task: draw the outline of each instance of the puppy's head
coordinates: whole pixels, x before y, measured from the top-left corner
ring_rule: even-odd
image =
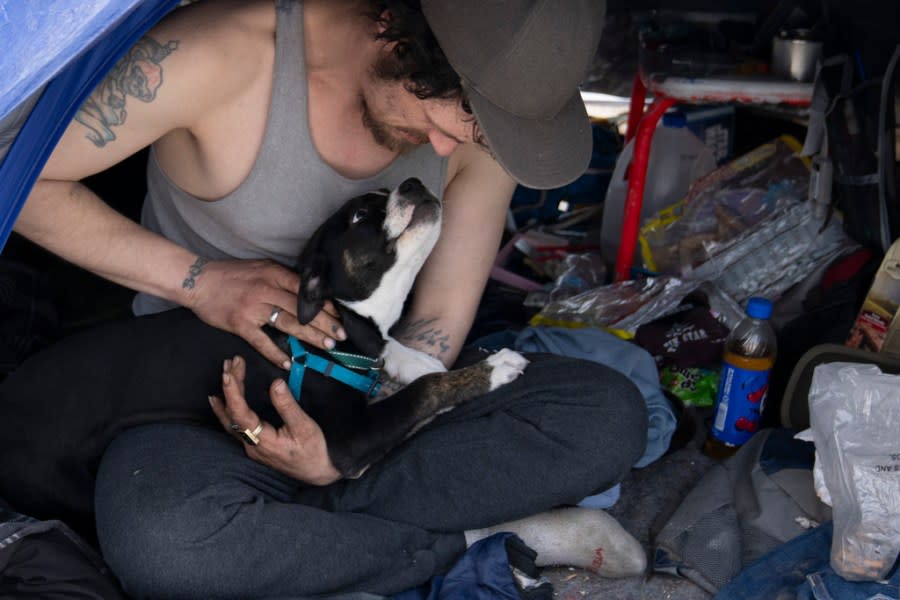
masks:
[[[298,265],[301,282],[298,304],[298,320],[308,324],[321,309],[325,300],[330,299],[373,321],[385,334],[398,318],[416,276],[438,239],[441,223],[441,204],[417,179],[408,179],[392,191],[379,191],[352,198],[314,233],[301,254]]]

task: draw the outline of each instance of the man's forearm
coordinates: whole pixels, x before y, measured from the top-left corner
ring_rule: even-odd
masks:
[[[461,343],[457,344],[453,343],[450,333],[441,327],[441,321],[436,317],[429,318],[419,317],[418,318],[404,319],[392,330],[391,334],[398,341],[405,345],[433,356],[449,367],[459,353]]]
[[[453,344],[453,337],[446,328],[441,326],[441,319],[436,317],[408,316],[401,320],[391,331],[391,336],[399,343],[434,357],[448,367],[454,362],[461,348],[462,341]],[[380,379],[381,387],[378,399],[382,399],[395,393],[406,386],[409,382],[402,382],[389,376],[386,372],[382,372]]]
[[[185,279],[191,276],[191,266],[198,260],[196,255],[153,233],[109,207],[91,191],[80,183],[43,180],[36,184],[14,227],[16,231],[37,244],[65,259],[105,278],[134,290],[146,292],[183,304],[189,299],[191,291],[182,285]]]

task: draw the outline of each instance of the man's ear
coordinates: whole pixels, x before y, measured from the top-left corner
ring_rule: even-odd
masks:
[[[308,324],[322,309],[325,301],[331,294],[325,266],[326,261],[322,255],[317,254],[306,258],[298,268],[301,279],[297,307],[297,319],[302,324]]]

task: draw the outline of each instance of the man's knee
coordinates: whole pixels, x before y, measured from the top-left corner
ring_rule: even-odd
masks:
[[[200,573],[208,574],[217,561],[208,561],[204,549],[214,545],[243,503],[241,498],[228,499],[220,489],[211,489],[179,472],[180,466],[154,443],[161,438],[146,428],[139,428],[119,436],[106,451],[99,467],[96,486],[95,503],[98,540],[104,557],[127,591],[140,596],[161,597],[171,596],[175,590],[186,590],[196,586]]]
[[[598,387],[603,390],[589,396],[596,401],[597,411],[606,417],[598,416],[597,421],[604,420],[603,426],[607,434],[607,442],[615,445],[624,462],[630,466],[637,462],[646,450],[648,430],[648,414],[647,401],[635,383],[623,374],[611,368],[598,364],[591,369]]]
[[[562,357],[544,358],[534,364],[539,367],[534,375],[534,390],[541,390],[541,400],[554,415],[553,421],[566,428],[566,434],[574,450],[586,461],[597,460],[605,464],[620,463],[626,470],[639,460],[646,448],[648,427],[647,403],[637,386],[628,377],[608,366],[592,361]]]

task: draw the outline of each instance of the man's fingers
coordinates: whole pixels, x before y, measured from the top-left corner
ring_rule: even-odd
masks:
[[[301,481],[315,485],[326,485],[339,479],[340,475],[331,462],[322,430],[295,402],[284,380],[275,380],[270,389],[270,399],[283,421],[283,425],[278,429],[260,420],[254,411],[249,408],[244,397],[243,386],[246,364],[239,356],[224,362],[222,379],[224,402],[214,395],[209,397],[210,406],[223,428],[242,439],[247,456]]]
[[[285,309],[279,312],[276,322],[272,325],[278,329],[295,337],[302,341],[326,350],[333,348],[336,342],[345,339],[346,335],[340,321],[323,310],[307,325],[300,324],[293,313]]]
[[[290,357],[282,351],[262,329],[257,327],[252,327],[240,335],[257,350],[261,355],[274,364],[284,369],[290,369]],[[279,320],[286,318],[279,315]]]
[[[323,306],[323,311],[336,319],[339,319],[339,315],[334,305],[331,300],[326,300]]]
[[[292,435],[302,438],[306,436],[318,426],[300,407],[294,398],[284,380],[278,379],[273,382],[270,389],[270,397],[272,404],[278,413],[287,429]]]
[[[272,265],[273,273],[271,281],[274,283],[278,297],[279,306],[283,308],[288,309],[293,313],[296,307],[301,281],[299,274],[280,266]],[[322,309],[337,319],[339,315],[329,299]]]
[[[230,373],[235,380],[238,391],[243,398],[244,392],[244,383],[246,375],[246,361],[240,356],[235,355],[230,361],[230,363],[226,361],[224,369]]]
[[[231,431],[231,422],[229,417],[226,412],[224,403],[221,398],[211,395],[208,398],[212,411],[224,429]]]
[[[346,334],[340,321],[336,318],[322,309],[308,325],[324,333],[324,335],[338,341],[342,341],[346,339]]]
[[[296,321],[296,316],[298,299],[296,294],[280,288],[276,288],[273,293],[267,295],[266,302],[270,304],[272,308],[276,307],[281,309],[282,314],[290,314]]]
[[[254,429],[258,424],[260,419],[248,405],[244,396],[244,382],[245,364],[242,358],[236,357],[225,361],[223,370],[222,383],[226,406],[225,411],[229,421],[243,428]]]
[[[296,299],[299,292],[301,280],[299,274],[278,264],[279,268],[274,269],[273,280],[275,285],[289,294],[293,299],[295,305]]]

